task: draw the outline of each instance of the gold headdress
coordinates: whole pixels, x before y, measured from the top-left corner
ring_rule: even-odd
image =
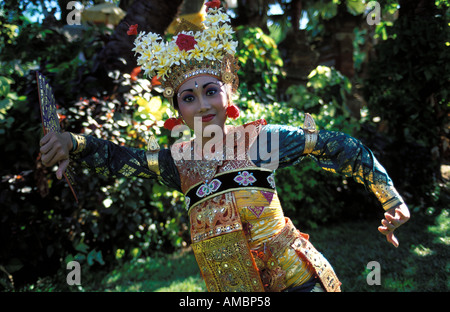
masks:
[[[232,86],[232,90],[236,92],[239,82],[237,72],[239,68],[235,56],[237,41],[233,40],[233,31],[230,24],[230,18],[222,9],[218,8],[213,9],[209,8],[202,25],[198,26],[187,21],[182,21],[179,25],[175,34],[171,41],[165,41],[157,34],[140,32],[134,42],[135,46],[133,50],[138,55],[137,62],[146,75],[151,79],[156,75],[164,90],[164,96],[171,100],[178,90],[179,86],[189,79],[198,75],[210,75]]]

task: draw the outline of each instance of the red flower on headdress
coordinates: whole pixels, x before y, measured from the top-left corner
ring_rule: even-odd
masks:
[[[129,26],[129,28],[127,32],[127,35],[137,35],[137,30],[138,24],[133,25]]]
[[[205,6],[207,6],[207,11],[212,8],[216,9],[221,7],[221,1],[219,0],[212,0],[210,1],[205,3]]]
[[[176,43],[180,50],[183,50],[188,51],[194,49],[194,48],[197,43],[193,36],[183,34],[179,34],[177,38]]]

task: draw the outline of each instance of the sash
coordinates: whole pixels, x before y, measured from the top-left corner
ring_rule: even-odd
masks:
[[[196,205],[201,203],[215,196],[228,192],[247,188],[270,191],[274,192],[276,190],[273,171],[267,169],[257,168],[246,168],[242,169],[239,169],[217,174],[212,180],[198,183],[191,187],[186,193],[185,199],[187,204],[186,209],[190,209]]]

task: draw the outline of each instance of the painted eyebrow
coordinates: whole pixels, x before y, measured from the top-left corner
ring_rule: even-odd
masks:
[[[212,84],[214,84],[220,87],[220,85],[218,83],[214,82],[209,82],[205,84],[204,84],[202,88],[204,89],[205,88],[209,85]],[[194,92],[193,91],[195,90],[191,89],[186,89],[184,90],[177,95],[180,96],[181,96],[182,93],[186,91]]]

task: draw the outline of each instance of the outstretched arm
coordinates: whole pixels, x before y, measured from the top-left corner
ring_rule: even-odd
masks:
[[[179,176],[170,154],[170,150],[164,149],[157,151],[148,151],[141,149],[125,147],[106,140],[100,139],[87,135],[81,135],[65,132],[63,133],[49,133],[42,138],[40,142],[41,159],[44,165],[48,167],[59,164],[56,174],[59,179],[61,178],[68,165],[70,160],[74,160],[90,170],[102,175],[112,177],[125,177],[160,178],[160,180],[169,187],[179,190],[180,186]]]
[[[297,127],[273,125],[268,125],[261,132],[268,132],[263,136],[269,139],[271,147],[277,146],[279,156],[278,163],[280,167],[296,164],[307,156],[312,157],[322,169],[348,177],[352,177],[357,182],[365,185],[377,198],[386,212],[385,216],[379,229],[394,246],[398,246],[398,241],[392,233],[409,219],[409,211],[401,196],[399,195],[386,171],[375,157],[370,149],[365,146],[358,140],[344,133],[340,132],[322,130],[317,133],[316,140],[311,140],[304,129]],[[264,166],[264,161],[260,158],[259,153],[255,153],[259,156],[254,160],[255,165]],[[273,144],[274,139],[278,139],[278,144]],[[262,148],[258,145],[258,151]]]

